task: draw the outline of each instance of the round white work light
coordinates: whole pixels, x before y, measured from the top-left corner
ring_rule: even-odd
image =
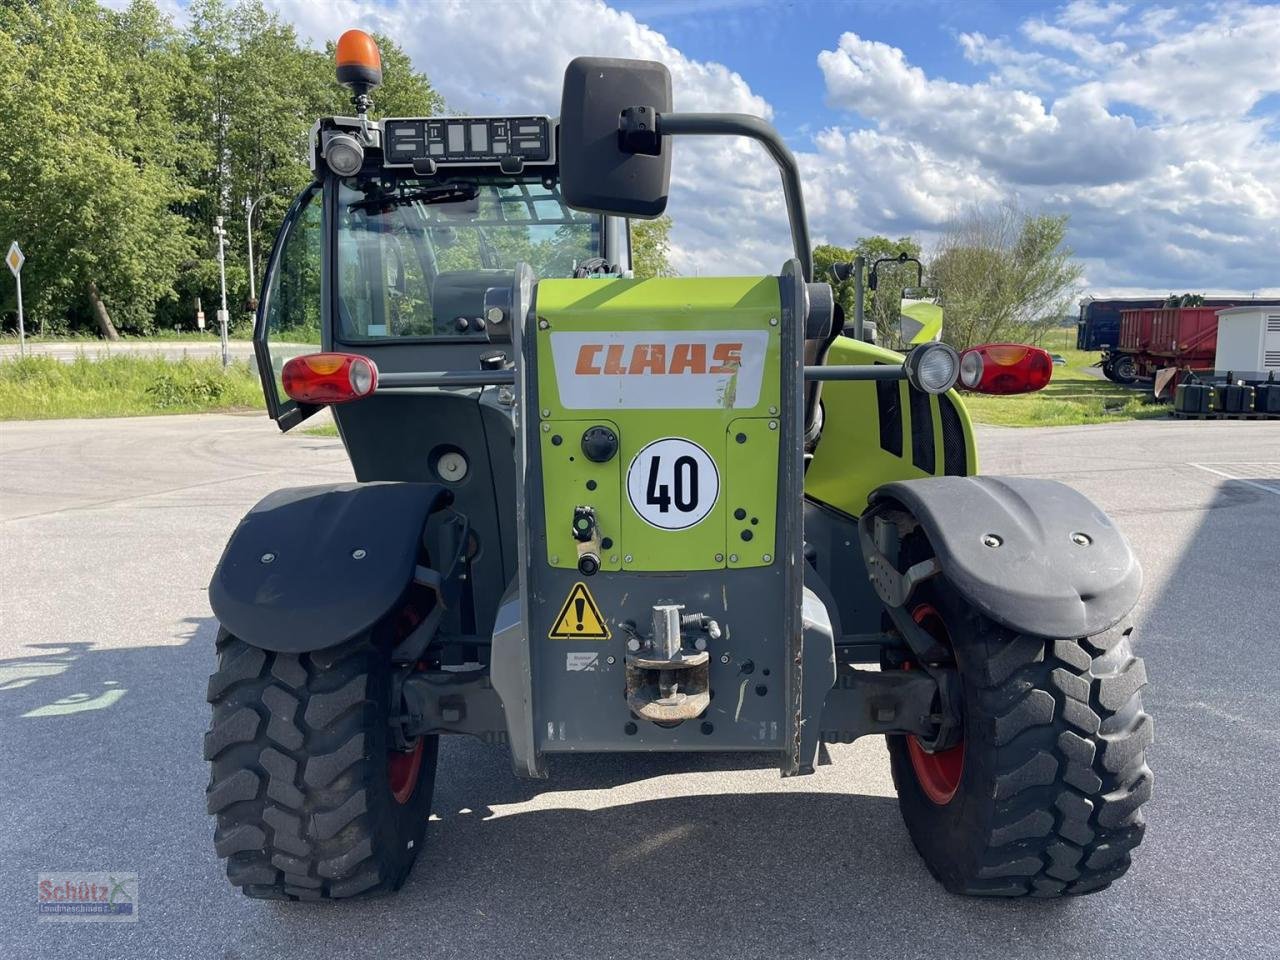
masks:
[[[916,347],[907,355],[905,366],[909,381],[915,387],[929,394],[942,394],[953,387],[960,373],[960,357],[956,350],[947,344],[939,342],[929,342]]]
[[[325,144],[325,160],[332,171],[339,176],[351,176],[359,172],[362,166],[364,155],[362,146],[356,138],[348,134],[338,133],[328,138]]]
[[[361,356],[352,360],[349,369],[349,382],[353,392],[357,397],[362,397],[371,392],[376,384],[376,375],[371,362]]]
[[[965,388],[974,389],[981,382],[984,371],[984,363],[981,355],[977,350],[967,351],[962,355],[961,359],[959,381]]]

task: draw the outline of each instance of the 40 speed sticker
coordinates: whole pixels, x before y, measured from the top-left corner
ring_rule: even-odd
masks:
[[[707,451],[698,444],[685,438],[669,437],[653,441],[640,450],[631,463],[627,475],[627,494],[632,507],[645,522],[661,530],[683,530],[698,524],[711,512],[718,498],[719,480],[716,464]]]

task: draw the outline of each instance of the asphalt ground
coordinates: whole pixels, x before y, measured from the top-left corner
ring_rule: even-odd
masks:
[[[396,897],[346,904],[284,904],[246,900],[228,886],[213,852],[201,748],[214,629],[204,589],[228,534],[249,505],[276,487],[351,477],[338,441],[277,433],[262,417],[206,416],[0,424],[0,958],[203,958],[590,957],[1155,958],[1279,958],[1280,848],[1280,425],[1251,422],[1147,422],[1094,427],[980,431],[984,471],[1054,477],[1073,484],[1105,508],[1129,536],[1147,572],[1135,639],[1151,678],[1146,704],[1156,719],[1155,796],[1147,808],[1149,832],[1129,875],[1101,895],[1063,902],[989,902],[950,897],[931,879],[912,848],[898,815],[881,741],[831,748],[834,764],[789,781],[747,759],[659,755],[553,757],[549,782],[516,780],[504,750],[453,737],[444,744],[428,843],[406,887]],[[131,924],[36,922],[37,872],[96,870],[139,874],[139,920]]]

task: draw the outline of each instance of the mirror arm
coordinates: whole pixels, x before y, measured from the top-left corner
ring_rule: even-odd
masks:
[[[637,129],[641,121],[637,107],[623,111],[620,128],[620,142],[635,152],[650,152],[644,149],[634,149],[649,139],[674,135],[741,136],[756,140],[764,146],[777,166],[781,175],[795,257],[800,261],[804,280],[813,281],[813,259],[798,167],[793,155],[781,137],[771,125],[758,117],[742,114],[676,112],[659,114],[646,107],[656,126],[649,124],[650,136]]]
[[[877,273],[878,267],[881,263],[903,264],[908,262],[916,264],[917,269],[917,286],[921,286],[923,282],[923,267],[920,260],[903,252],[893,257],[883,257],[875,260],[871,268],[869,285],[872,290],[876,290],[878,283]]]

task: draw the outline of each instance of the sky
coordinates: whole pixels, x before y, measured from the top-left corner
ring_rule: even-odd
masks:
[[[676,109],[747,112],[768,118],[800,160],[813,241],[850,245],[858,236],[912,234],[930,249],[951,217],[968,205],[1014,202],[1027,211],[1070,214],[1069,242],[1085,269],[1082,291],[1101,296],[1179,292],[1280,294],[1280,4],[1199,2],[1194,4],[1080,0],[1063,3],[932,0],[841,2],[802,0],[330,0],[266,0],[308,40],[319,45],[353,26],[393,35],[456,111],[557,113],[564,65],[575,55],[657,58],[672,71]],[[675,145],[671,202],[674,265],[682,274],[776,273],[790,250],[778,175],[758,144],[690,138]]]

